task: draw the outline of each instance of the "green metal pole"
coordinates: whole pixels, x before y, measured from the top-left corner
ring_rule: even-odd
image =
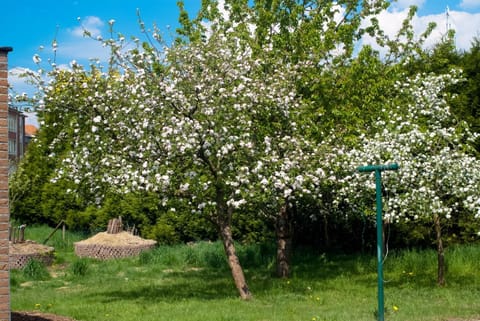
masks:
[[[378,168],[376,171],[375,169],[376,189],[376,208],[377,240],[377,269],[378,291],[378,321],[384,321],[384,291],[383,282],[384,284],[383,275],[383,220],[382,195],[381,176],[381,172]]]
[[[382,195],[381,172],[387,170],[398,170],[399,167],[397,163],[382,165],[371,165],[359,167],[357,170],[360,172],[375,172],[376,188],[376,213],[377,235],[377,273],[378,295],[378,321],[384,321],[384,290],[383,283],[384,285],[383,272],[383,216],[382,199]]]

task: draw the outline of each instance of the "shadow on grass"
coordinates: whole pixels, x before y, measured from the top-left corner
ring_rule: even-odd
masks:
[[[376,285],[377,279],[377,260],[375,254],[353,255],[325,254],[315,255],[310,251],[303,253],[297,253],[293,268],[293,277],[307,281],[312,280],[320,282],[344,278],[361,285],[367,286]],[[410,259],[403,250],[398,255],[393,253],[383,263],[384,279],[386,284],[390,287],[404,288],[409,287],[421,289],[429,289],[438,287],[436,282],[437,272],[437,263],[435,253],[417,252]],[[480,270],[471,266],[475,260],[469,263],[461,264],[453,262],[454,258],[446,255],[446,271],[447,287],[462,287],[479,284],[480,280]]]
[[[376,255],[334,255],[316,254],[309,251],[297,251],[292,266],[292,277],[288,280],[275,278],[272,267],[260,266],[248,266],[245,270],[246,278],[254,297],[277,295],[305,295],[308,287],[314,284],[317,289],[327,290],[350,291],[352,289],[341,284],[344,280],[364,288],[375,288],[377,284],[377,268]],[[125,300],[151,302],[171,302],[187,299],[205,300],[232,299],[238,298],[238,294],[228,267],[223,266],[219,268],[208,268],[177,271],[163,272],[149,282],[142,282],[134,283],[134,279],[124,286],[114,285],[109,289],[100,290],[92,296],[92,300],[100,300],[104,303]],[[392,255],[385,264],[385,287],[402,289],[409,288],[422,290],[437,288],[436,281],[436,262],[431,262],[426,266],[422,266],[406,264],[404,256],[399,258]],[[451,273],[447,271],[447,288],[473,286],[480,283],[480,273]]]
[[[223,272],[201,270],[199,271],[169,272],[164,274],[147,285],[143,282],[137,285],[128,284],[128,286],[112,288],[97,292],[95,300],[99,299],[104,303],[120,300],[125,300],[144,301],[148,302],[155,301],[172,302],[184,299],[212,300],[230,298],[237,298],[237,293],[230,275]]]
[[[230,298],[237,299],[238,295],[229,268],[223,266],[217,269],[207,268],[192,270],[162,272],[148,284],[141,280],[137,284],[128,282],[124,287],[115,284],[109,289],[100,290],[92,296],[92,300],[99,300],[103,303],[107,303],[122,300],[131,300],[149,302],[172,302],[187,299],[194,299],[207,301]],[[288,295],[301,296],[305,295],[308,287],[314,283],[320,283],[329,279],[334,279],[340,275],[351,275],[354,280],[364,277],[373,282],[376,281],[370,272],[360,276],[354,276],[355,271],[362,270],[365,263],[352,262],[346,258],[332,260],[328,260],[323,256],[306,255],[300,254],[301,260],[297,260],[294,264],[291,279],[281,279],[276,277],[272,267],[260,266],[248,266],[244,270],[246,278],[254,297],[277,295]]]

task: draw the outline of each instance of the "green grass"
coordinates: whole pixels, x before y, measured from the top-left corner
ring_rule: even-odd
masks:
[[[239,246],[238,252],[244,267],[246,276],[254,296],[253,300],[246,302],[239,299],[225,260],[221,244],[203,242],[193,245],[163,246],[134,258],[118,260],[102,261],[74,258],[72,243],[81,237],[70,234],[64,243],[59,232],[59,240],[52,240],[59,248],[57,262],[49,270],[51,277],[47,279],[34,280],[21,271],[12,271],[11,302],[12,310],[36,310],[68,316],[85,321],[93,320],[192,321],[204,320],[213,321],[302,321],[352,321],[375,320],[377,281],[375,255],[317,255],[310,251],[296,251],[292,276],[288,281],[273,277],[274,261],[272,246]],[[446,285],[443,289],[436,286],[436,257],[434,251],[410,251],[390,252],[385,262],[385,280],[386,320],[397,321],[438,321],[453,318],[480,318],[480,246],[449,247],[446,255],[448,267]],[[42,242],[52,229],[40,229],[31,233]]]

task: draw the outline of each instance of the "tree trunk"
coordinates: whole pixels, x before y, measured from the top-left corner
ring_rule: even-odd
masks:
[[[441,228],[440,219],[439,215],[435,214],[434,215],[434,225],[436,234],[437,250],[437,260],[438,264],[437,271],[437,282],[439,286],[444,286],[445,284],[445,263],[444,250],[442,238],[442,233]]]
[[[248,300],[252,298],[252,295],[246,282],[242,267],[238,258],[235,248],[231,230],[231,220],[233,212],[233,208],[227,205],[225,188],[224,183],[218,176],[218,172],[219,172],[212,162],[206,156],[203,150],[200,150],[200,157],[208,166],[212,174],[216,180],[215,188],[216,212],[213,218],[217,226],[224,248],[235,285],[240,295],[243,300]]]
[[[330,249],[330,245],[331,245],[330,241],[329,232],[328,220],[328,216],[326,211],[324,211],[323,214],[323,218],[324,226],[323,224],[324,236],[324,243],[325,249]]]
[[[286,202],[280,209],[279,213],[276,219],[277,250],[277,276],[283,278],[289,277],[290,273],[290,265],[292,241],[291,215],[288,202]]]
[[[236,252],[232,236],[230,224],[229,222],[221,219],[219,223],[220,233],[224,247],[224,248],[235,284],[237,288],[242,299],[247,300],[253,298],[251,293],[246,282],[245,277]]]

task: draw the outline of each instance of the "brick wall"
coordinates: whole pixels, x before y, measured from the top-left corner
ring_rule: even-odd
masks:
[[[0,47],[0,321],[10,321],[10,298],[9,275],[9,247],[8,234],[9,214],[8,191],[8,172],[9,168],[8,149],[8,58],[8,53],[13,49],[9,47]]]

